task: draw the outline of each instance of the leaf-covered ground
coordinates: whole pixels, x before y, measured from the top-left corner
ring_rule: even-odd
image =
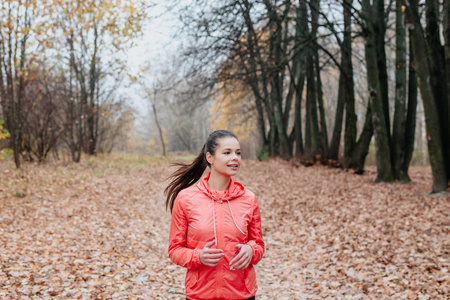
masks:
[[[410,174],[414,184],[373,184],[376,174],[372,167],[362,176],[322,166],[296,167],[282,161],[275,160],[267,162],[245,161],[237,179],[257,194],[261,209],[266,252],[257,269],[259,288],[258,299],[448,299],[450,295],[450,200],[449,196],[431,197],[426,194],[431,190],[431,174],[427,167],[412,167]],[[10,162],[0,162],[0,299],[143,299],[183,299],[185,271],[168,260],[167,249],[170,214],[165,211],[162,191],[166,184],[164,179],[174,170],[168,167],[168,161],[136,156],[114,156],[86,159],[80,164],[61,162],[41,164],[25,164],[21,170],[15,170]]]

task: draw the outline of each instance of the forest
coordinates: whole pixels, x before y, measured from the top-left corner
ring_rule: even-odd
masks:
[[[266,252],[258,269],[259,299],[447,299],[450,294],[449,204],[450,154],[450,0],[63,0],[1,0],[0,5],[0,299],[80,298],[84,299],[184,299],[183,272],[166,257],[170,213],[164,210],[163,192],[174,161],[189,161],[197,156],[209,134],[218,128],[236,132],[243,152],[243,167],[237,178],[254,191],[260,204]]]
[[[183,41],[175,54],[159,66],[154,62],[141,63],[138,70],[129,68],[126,50],[144,36],[149,37],[159,17],[151,13],[157,4],[144,1],[69,1],[10,1],[1,3],[0,108],[2,153],[13,158],[17,167],[24,161],[44,161],[50,155],[57,159],[68,154],[78,163],[82,153],[89,155],[114,151],[143,151],[159,148],[162,155],[178,151],[197,152],[208,132],[218,128],[235,130],[247,148],[248,157],[297,159],[308,165],[318,162],[362,173],[371,148],[377,169],[377,182],[409,182],[408,170],[416,147],[433,173],[432,193],[447,190],[450,173],[449,136],[449,10],[447,1],[319,1],[206,1],[168,2],[167,9],[178,21],[177,38]],[[147,103],[149,113],[143,122],[137,122],[132,96],[120,90],[124,86],[133,87]]]

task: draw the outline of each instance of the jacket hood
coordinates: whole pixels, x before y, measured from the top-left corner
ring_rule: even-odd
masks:
[[[209,197],[215,200],[223,200],[227,201],[232,200],[241,196],[245,193],[245,187],[240,183],[235,181],[233,177],[229,178],[231,179],[228,189],[224,194],[223,191],[215,191],[210,189],[208,183],[209,177],[210,179],[211,172],[209,172],[197,185],[200,191],[207,195]]]

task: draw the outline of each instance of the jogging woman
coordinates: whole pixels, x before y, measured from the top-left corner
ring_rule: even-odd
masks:
[[[237,174],[241,164],[241,151],[239,141],[234,133],[224,130],[219,130],[211,133],[197,158],[190,164],[177,163],[178,168],[171,176],[171,181],[165,190],[166,196],[166,208],[170,208],[172,215],[168,252],[171,260],[178,265],[187,268],[185,283],[186,298],[190,300],[209,299],[254,299],[257,289],[256,276],[254,267],[262,258],[264,251],[264,244],[262,237],[260,211],[255,195],[231,177]],[[206,166],[210,167],[210,172],[201,180]]]

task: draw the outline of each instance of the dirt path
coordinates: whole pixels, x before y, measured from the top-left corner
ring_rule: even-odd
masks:
[[[243,168],[237,179],[257,194],[261,209],[266,253],[257,270],[259,286],[258,299],[443,299],[450,296],[450,197],[431,198],[422,196],[430,190],[431,176],[427,168],[413,168],[411,175],[415,183],[411,185],[389,184],[372,184],[376,174],[372,168],[363,176],[352,175],[340,170],[318,166],[313,168],[293,167],[282,161],[258,162],[245,160]],[[116,161],[90,160],[78,165],[70,164],[26,165],[22,171],[15,171],[9,163],[0,162],[0,299],[82,299],[183,299],[185,270],[170,263],[167,257],[167,244],[170,214],[164,210],[163,181],[171,172],[166,163],[139,159],[124,163],[120,157]]]

